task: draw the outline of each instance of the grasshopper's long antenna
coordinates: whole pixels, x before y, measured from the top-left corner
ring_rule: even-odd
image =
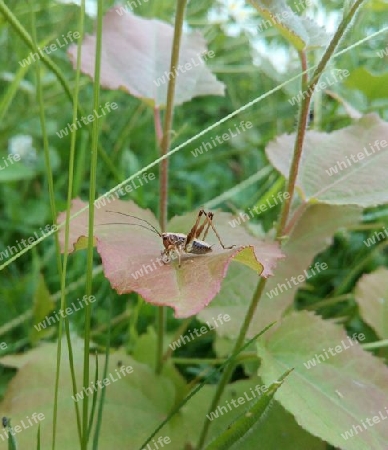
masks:
[[[114,213],[119,214],[126,216],[128,216],[144,222],[148,224],[151,228],[151,229],[144,226],[145,225],[138,224],[118,223],[109,223],[112,224],[117,224],[126,225],[139,226],[151,231],[155,232],[157,235],[161,237],[161,233],[159,233],[157,229],[150,223],[146,220],[135,216],[117,211],[112,211],[106,210],[106,212]]]
[[[139,224],[121,223],[117,223],[109,222],[111,223],[99,224],[102,225],[121,225],[132,226],[136,226],[141,227],[149,231],[154,232],[155,232],[154,230],[147,227],[143,225]],[[162,236],[159,234],[158,232],[158,236]]]

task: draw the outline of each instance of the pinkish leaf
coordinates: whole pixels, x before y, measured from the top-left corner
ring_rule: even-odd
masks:
[[[173,26],[155,19],[146,19],[124,12],[123,8],[116,7],[107,12],[103,20],[101,66],[101,85],[109,89],[122,89],[134,96],[140,98],[155,107],[164,107],[166,103],[168,82],[171,77],[170,68],[171,52],[173,36]],[[205,64],[201,55],[207,52],[205,40],[199,32],[194,32],[189,35],[183,33],[180,53],[179,64],[174,72],[176,76],[175,99],[175,105],[179,105],[197,96],[208,95],[224,95],[224,84],[218,81]],[[96,39],[95,35],[85,36],[82,49],[81,71],[93,78],[94,74]],[[69,49],[68,53],[75,69],[77,64],[77,45],[72,45]]]
[[[230,262],[233,258],[250,267],[264,277],[271,275],[277,260],[283,256],[277,244],[260,241],[252,236],[242,227],[233,230],[227,223],[233,217],[227,213],[215,213],[214,225],[226,246],[235,245],[234,249],[224,250],[211,230],[205,240],[212,245],[212,252],[204,255],[185,254],[182,258],[182,266],[178,267],[177,260],[164,265],[161,258],[162,239],[156,234],[142,227],[125,224],[146,224],[136,219],[107,211],[115,211],[135,216],[146,220],[158,230],[158,223],[150,210],[143,210],[133,203],[116,200],[114,204],[95,210],[95,235],[97,250],[101,256],[105,275],[115,290],[121,294],[136,291],[148,302],[157,305],[171,306],[175,311],[176,317],[181,318],[196,314],[208,304],[220,290],[222,280],[225,276]],[[86,213],[78,216],[70,222],[70,235],[69,252],[81,248],[80,242],[84,242],[87,235],[88,218]],[[198,213],[191,213],[181,217],[174,217],[168,226],[168,232],[189,232],[195,221]],[[84,207],[85,203],[79,200],[73,200],[72,214]],[[64,247],[64,233],[61,229],[60,236],[62,250]],[[58,221],[64,221],[64,213],[60,214]]]
[[[352,125],[345,128],[328,133],[313,131],[308,131],[305,138],[303,151],[297,178],[296,185],[304,200],[313,203],[320,203],[369,207],[388,203],[388,191],[386,187],[386,169],[388,162],[388,123],[380,119],[377,114],[371,113],[363,117]],[[288,176],[292,158],[295,135],[282,135],[268,145],[266,149],[266,153],[271,162],[284,176]]]

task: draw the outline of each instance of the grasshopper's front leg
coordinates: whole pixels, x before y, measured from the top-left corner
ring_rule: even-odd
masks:
[[[181,256],[183,249],[181,246],[172,245],[167,248],[161,252],[162,258],[162,262],[165,264],[171,263],[171,259],[176,259],[172,257],[173,253],[178,255],[178,266],[180,269],[181,265]]]

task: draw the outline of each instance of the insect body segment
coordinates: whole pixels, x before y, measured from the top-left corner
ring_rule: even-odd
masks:
[[[188,253],[199,254],[203,254],[211,252],[212,250],[211,246],[207,243],[206,242],[195,239],[192,243],[187,246],[186,250]]]
[[[140,226],[159,235],[162,239],[164,249],[161,253],[163,261],[166,263],[170,262],[172,254],[176,254],[178,257],[178,266],[181,267],[181,256],[183,253],[200,254],[205,254],[212,251],[212,246],[204,241],[211,227],[223,249],[230,249],[234,247],[234,245],[228,247],[224,246],[218,233],[216,230],[212,221],[214,214],[209,212],[208,214],[204,210],[200,210],[195,223],[188,235],[181,233],[173,233],[169,232],[161,233],[152,225],[147,221],[138,217],[116,211],[106,211],[120,214],[131,217],[146,223],[151,228],[138,224],[122,224],[127,225]],[[201,225],[200,224],[203,215],[205,219]],[[200,239],[202,234],[202,241]]]
[[[162,259],[165,263],[170,262],[172,253],[178,254],[179,265],[180,267],[180,258],[181,254],[185,251],[185,246],[187,238],[186,234],[180,233],[162,233],[161,236],[163,241],[164,249],[161,253]]]

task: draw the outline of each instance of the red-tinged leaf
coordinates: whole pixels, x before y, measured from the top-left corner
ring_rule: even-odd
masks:
[[[122,89],[134,96],[142,99],[154,107],[164,107],[166,103],[168,82],[171,76],[170,71],[171,52],[173,37],[173,26],[158,20],[141,18],[129,13],[125,13],[122,7],[116,7],[107,12],[103,20],[101,66],[101,85],[109,89]],[[189,35],[183,33],[180,52],[179,64],[175,71],[176,78],[175,97],[174,104],[179,105],[197,96],[210,95],[224,95],[224,84],[218,81],[206,66],[202,57],[207,51],[205,40],[199,32],[194,32]],[[94,74],[96,39],[95,34],[85,37],[82,47],[81,71],[93,78]],[[75,69],[77,64],[77,45],[72,45],[69,49],[68,53]]]
[[[370,274],[364,274],[358,282],[355,292],[355,297],[360,309],[360,315],[375,331],[381,339],[388,339],[388,269],[382,267]]]
[[[226,274],[230,261],[234,259],[248,266],[264,277],[271,275],[276,262],[282,255],[277,244],[260,241],[252,236],[242,227],[233,228],[227,224],[234,217],[226,213],[215,213],[214,225],[226,246],[235,245],[233,249],[223,250],[214,234],[211,230],[205,240],[212,245],[212,252],[204,255],[185,254],[182,258],[182,264],[179,268],[176,260],[166,264],[162,263],[161,252],[163,248],[161,237],[145,228],[128,224],[139,224],[148,227],[145,223],[133,218],[110,212],[115,211],[135,216],[146,220],[158,229],[158,223],[150,211],[141,209],[133,203],[117,200],[113,204],[96,210],[94,236],[97,243],[97,250],[101,256],[105,275],[115,290],[121,294],[136,291],[148,302],[157,305],[172,306],[178,319],[196,314],[208,304],[220,290],[221,283]],[[80,242],[84,242],[87,235],[88,219],[85,213],[79,215],[70,222],[70,235],[69,252],[80,247]],[[188,233],[195,222],[198,213],[193,212],[182,217],[176,217],[169,223],[167,231]],[[79,200],[73,201],[72,214],[84,207],[85,203]],[[64,249],[63,228],[60,233],[61,244]],[[59,222],[64,220],[63,212],[59,218]]]
[[[388,164],[388,124],[373,113],[363,117],[353,125],[331,133],[307,131],[296,184],[300,191],[305,201],[343,205],[356,205],[367,207],[388,203],[388,191],[386,187],[386,168]],[[295,135],[283,135],[267,146],[266,153],[271,162],[284,176],[288,176],[294,147]]]

